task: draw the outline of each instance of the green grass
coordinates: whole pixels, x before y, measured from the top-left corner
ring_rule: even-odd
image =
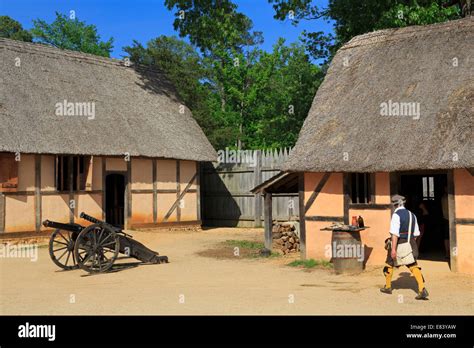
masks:
[[[309,259],[305,260],[296,260],[288,264],[288,266],[292,267],[296,267],[313,268],[318,266],[326,268],[332,268],[333,266],[331,262],[324,260],[320,260]]]
[[[244,249],[260,249],[264,248],[264,244],[259,242],[254,242],[246,240],[227,240],[226,239],[225,244],[232,247],[238,247]]]
[[[264,243],[245,240],[226,240],[224,243],[225,245],[233,248],[237,247],[242,250],[247,250],[250,254],[245,253],[244,257],[253,259],[260,258],[265,258],[267,257],[262,255],[258,252],[265,247]],[[272,252],[268,257],[273,258],[282,256],[276,252]]]

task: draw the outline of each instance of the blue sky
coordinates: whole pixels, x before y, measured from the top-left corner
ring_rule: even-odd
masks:
[[[17,20],[27,29],[31,28],[33,19],[41,18],[49,22],[54,20],[56,11],[64,13],[74,10],[77,18],[88,24],[95,24],[102,39],[114,38],[114,49],[111,57],[120,58],[126,54],[122,50],[122,46],[131,45],[133,38],[144,44],[152,38],[162,35],[177,35],[172,24],[174,19],[173,12],[166,9],[164,5],[164,0],[0,0],[0,15],[7,15]],[[266,0],[235,0],[239,10],[251,18],[254,24],[254,30],[262,31],[265,41],[261,47],[266,50],[270,50],[279,37],[284,37],[288,43],[296,41],[302,30],[332,32],[332,25],[323,20],[311,21],[303,21],[296,27],[288,21],[283,22],[275,20],[273,16],[274,12],[271,4]],[[323,7],[327,7],[327,0],[313,0],[316,5]]]

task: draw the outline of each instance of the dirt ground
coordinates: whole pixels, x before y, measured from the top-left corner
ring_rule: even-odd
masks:
[[[158,265],[140,265],[129,259],[120,261],[131,267],[110,273],[89,276],[83,270],[61,271],[49,258],[47,247],[39,248],[38,262],[32,262],[28,259],[0,258],[0,314],[113,314],[123,315],[162,314],[243,314],[372,315],[386,314],[405,315],[454,314],[474,314],[474,277],[451,273],[446,262],[420,261],[430,294],[430,301],[415,301],[416,282],[407,269],[400,269],[395,273],[393,285],[395,292],[391,295],[381,294],[378,289],[384,282],[381,267],[367,269],[364,273],[357,275],[336,275],[332,270],[320,269],[309,271],[287,266],[297,255],[267,258],[216,258],[203,256],[203,251],[215,248],[218,244],[230,239],[262,241],[263,233],[261,229],[218,228],[200,231],[172,231],[168,230],[131,232],[137,240],[169,257],[170,263]]]

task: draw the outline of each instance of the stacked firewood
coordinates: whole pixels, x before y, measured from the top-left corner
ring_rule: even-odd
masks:
[[[296,252],[300,250],[300,241],[298,236],[296,233],[295,225],[290,223],[274,223],[272,228],[273,248],[281,250],[283,254],[287,254],[292,252]]]

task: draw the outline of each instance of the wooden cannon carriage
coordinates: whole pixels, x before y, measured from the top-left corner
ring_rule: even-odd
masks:
[[[92,225],[85,227],[78,224],[67,224],[46,220],[42,223],[46,227],[50,227],[56,229],[51,236],[49,243],[49,253],[52,260],[57,266],[66,270],[70,270],[80,268],[90,273],[99,273],[109,271],[120,253],[125,254],[126,256],[135,258],[145,263],[168,263],[168,256],[161,256],[156,252],[149,249],[119,228],[81,212],[80,217],[85,220],[92,222]]]

